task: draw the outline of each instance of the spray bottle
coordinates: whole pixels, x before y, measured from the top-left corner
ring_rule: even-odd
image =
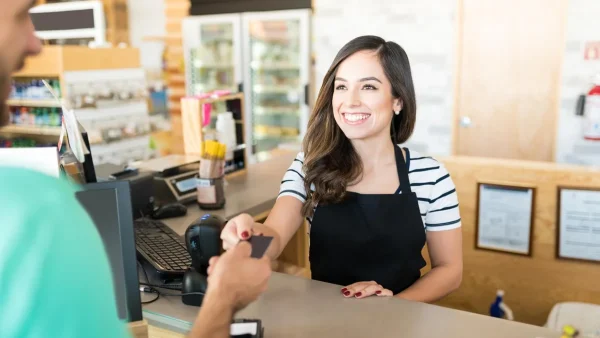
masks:
[[[490,307],[490,316],[498,318],[504,318],[508,320],[514,320],[513,313],[511,309],[503,302],[504,292],[503,290],[498,290],[496,296],[495,300]]]

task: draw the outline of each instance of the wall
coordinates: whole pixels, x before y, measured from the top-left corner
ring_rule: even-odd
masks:
[[[462,285],[459,290],[439,302],[439,305],[487,315],[498,289],[506,290],[505,300],[514,312],[515,320],[536,325],[544,325],[552,306],[558,302],[576,301],[600,304],[600,269],[598,264],[575,261],[559,260],[555,258],[556,241],[557,193],[557,185],[600,188],[600,172],[577,167],[548,163],[461,157],[450,157],[442,159],[454,181],[458,195],[462,220],[464,269]],[[475,249],[475,234],[477,182],[489,182],[532,185],[537,188],[535,200],[532,257]]]
[[[455,21],[457,0],[409,0],[397,1],[392,4],[384,0],[372,0],[368,1],[350,0],[341,5],[337,0],[313,0],[314,15],[312,32],[313,36],[313,52],[316,57],[314,90],[318,93],[323,77],[339,49],[346,43],[357,36],[372,34],[396,42],[406,50],[411,64],[417,97],[417,122],[415,132],[408,145],[416,150],[436,155],[450,154],[452,149],[453,74],[455,67],[455,54],[456,26]]]
[[[140,48],[141,59],[142,67],[151,70],[160,70],[162,66],[162,55],[164,47],[164,42],[158,41],[145,41],[145,38],[152,37],[163,37],[166,35],[165,0],[128,0],[130,44],[135,47]]]
[[[557,136],[557,152],[556,161],[563,162],[600,165],[600,142],[586,141],[582,138],[583,118],[575,115],[575,110],[577,97],[590,89],[593,75],[600,72],[600,60],[584,60],[584,50],[586,42],[600,41],[600,21],[597,17],[600,13],[600,1],[594,0],[570,0],[569,4],[565,45],[561,91],[560,97],[561,103]]]

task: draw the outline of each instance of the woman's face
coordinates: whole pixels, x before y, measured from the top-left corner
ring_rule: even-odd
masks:
[[[361,51],[350,56],[339,65],[334,84],[334,91],[332,102],[334,116],[338,125],[349,139],[366,139],[381,136],[382,134],[389,135],[390,125],[394,112],[402,109],[400,100],[393,97],[391,85],[384,72],[383,68],[375,51]]]

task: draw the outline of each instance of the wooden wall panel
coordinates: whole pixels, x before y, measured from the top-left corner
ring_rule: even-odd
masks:
[[[181,121],[180,98],[185,95],[184,53],[183,52],[182,29],[181,27],[183,18],[188,17],[190,3],[189,0],[165,0],[166,31],[167,35],[165,39],[165,43],[167,48],[167,80],[169,100],[169,112],[171,117],[172,131],[172,153],[183,153],[183,138]]]
[[[440,305],[487,315],[491,304],[495,297],[496,290],[503,289],[506,293],[505,302],[514,310],[515,320],[537,325],[543,325],[554,303],[569,301],[576,301],[600,304],[600,264],[555,259],[556,238],[557,196],[557,186],[562,185],[600,188],[600,172],[589,169],[545,163],[462,157],[450,157],[442,160],[450,173],[457,188],[463,227],[463,243],[464,269],[463,282],[459,290],[438,303]],[[530,184],[537,188],[534,223],[532,258],[475,249],[476,194],[478,181]]]
[[[457,15],[457,61],[453,127],[455,142],[454,154],[463,155],[546,161],[553,161],[559,104],[560,82],[565,40],[567,0],[507,0],[503,1],[489,0],[459,0]],[[458,127],[460,118],[468,118],[473,122],[467,127]]]

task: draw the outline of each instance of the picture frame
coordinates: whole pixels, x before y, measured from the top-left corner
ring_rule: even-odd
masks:
[[[536,187],[529,185],[489,182],[477,182],[476,220],[475,227],[475,249],[492,251],[530,257],[533,253],[534,218],[535,212]]]
[[[596,264],[600,263],[600,232],[594,229],[600,229],[600,218],[594,219],[594,209],[589,207],[589,205],[598,205],[597,213],[600,214],[600,188],[595,188],[576,186],[557,186],[556,247],[555,254],[557,259],[575,261],[594,263]],[[568,235],[562,232],[568,231],[566,221],[572,226]],[[572,212],[571,216],[563,214],[565,206],[567,213]],[[568,199],[563,198],[563,193],[570,195]],[[597,227],[594,226],[591,222],[597,222]],[[586,216],[586,212],[590,213]],[[564,250],[561,250],[564,245]],[[573,216],[577,213],[576,217]]]

